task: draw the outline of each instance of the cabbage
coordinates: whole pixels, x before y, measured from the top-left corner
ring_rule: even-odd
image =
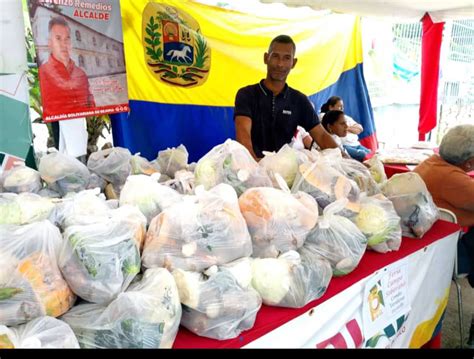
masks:
[[[265,153],[265,157],[258,164],[265,169],[272,179],[274,187],[279,188],[278,184],[274,178],[274,175],[278,173],[283,177],[289,188],[291,188],[295,179],[298,169],[298,161],[297,156],[295,151],[286,144],[276,153]]]

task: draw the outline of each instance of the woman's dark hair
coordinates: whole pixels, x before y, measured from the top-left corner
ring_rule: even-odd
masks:
[[[338,120],[341,115],[344,115],[344,112],[339,110],[331,110],[327,112],[326,112],[322,120],[322,125],[326,130],[326,131],[330,132],[328,127],[329,125],[333,125]]]
[[[338,102],[342,100],[342,98],[338,96],[333,96],[329,98],[326,103],[321,106],[321,112],[324,113],[328,112],[329,110],[329,106],[333,106]]]

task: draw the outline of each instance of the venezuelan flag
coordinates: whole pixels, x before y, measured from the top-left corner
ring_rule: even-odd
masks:
[[[113,116],[114,145],[124,146],[150,159],[155,158],[159,150],[184,144],[190,153],[190,161],[196,161],[214,146],[234,137],[233,107],[236,93],[240,87],[256,83],[266,76],[266,67],[263,61],[263,55],[272,39],[279,34],[291,35],[296,44],[297,64],[288,77],[288,84],[308,95],[317,110],[331,95],[339,95],[344,99],[346,112],[363,125],[364,131],[360,137],[366,139],[365,145],[372,148],[375,141],[375,131],[372,111],[362,69],[362,50],[360,20],[357,16],[339,14],[323,15],[310,14],[295,21],[250,15],[185,0],[157,2],[145,0],[121,1],[127,76],[130,101],[130,113]]]

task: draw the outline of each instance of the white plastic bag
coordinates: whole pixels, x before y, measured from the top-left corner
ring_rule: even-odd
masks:
[[[356,268],[366,250],[367,244],[367,240],[363,233],[359,230],[355,224],[348,219],[336,214],[343,209],[347,201],[346,199],[341,199],[329,205],[324,209],[323,214],[320,218],[316,227],[311,231],[306,240],[305,245],[306,249],[321,256],[329,261],[333,270],[334,276],[346,275]]]
[[[60,318],[71,326],[82,348],[171,348],[177,334],[182,312],[179,296],[175,281],[170,273],[162,268],[155,268],[146,270],[141,278],[137,278],[126,291],[122,293],[106,307],[96,304],[80,304]]]
[[[233,188],[225,184],[221,184],[206,192],[201,186],[196,189],[197,195],[184,197],[184,201],[169,207],[152,220],[148,230],[142,257],[144,267],[166,267],[171,271],[177,268],[193,271],[201,271],[215,264],[220,265],[251,254],[252,250],[252,244],[246,223],[240,211],[236,194]]]
[[[57,259],[62,239],[58,229],[48,221],[42,221],[23,226],[5,225],[0,225],[0,261],[1,265],[0,276],[0,323],[7,325],[16,325],[24,323],[38,317],[47,315],[57,317],[71,308],[75,300],[75,296],[64,279],[58,267]]]
[[[46,348],[54,349],[71,348],[79,348],[78,342],[71,328],[64,322],[55,318],[47,316],[43,316],[35,319],[23,325],[9,328],[0,324],[0,349],[13,348],[31,349]]]

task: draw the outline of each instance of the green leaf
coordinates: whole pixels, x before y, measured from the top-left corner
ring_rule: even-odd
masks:
[[[145,42],[148,44],[153,46],[154,42],[149,38],[145,38]]]
[[[148,28],[146,28],[146,32],[149,36],[153,38],[155,36],[154,33],[155,32],[153,32]]]
[[[4,300],[12,298],[15,295],[24,291],[20,288],[7,287],[5,288],[0,288],[0,300]]]
[[[174,73],[178,73],[178,69],[177,66],[173,66],[172,69]]]
[[[154,17],[152,16],[151,15],[149,23],[152,25],[154,25]]]
[[[382,334],[379,335],[376,335],[368,340],[366,344],[366,348],[367,347],[375,348],[380,338],[386,336]]]

